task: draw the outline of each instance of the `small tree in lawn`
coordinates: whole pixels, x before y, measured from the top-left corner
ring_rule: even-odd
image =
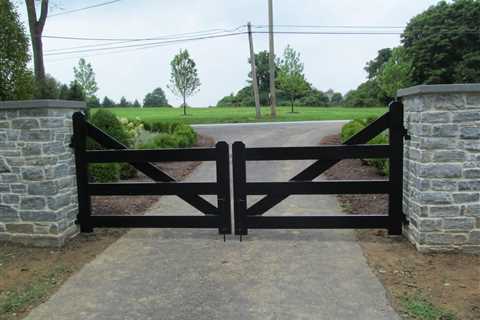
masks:
[[[181,50],[173,59],[170,64],[172,69],[171,74],[170,84],[168,87],[172,93],[182,98],[183,100],[183,105],[184,115],[186,115],[186,98],[191,96],[198,91],[201,84],[198,75],[195,62],[191,59],[187,50]]]
[[[280,70],[277,79],[277,84],[279,88],[284,94],[288,96],[291,103],[291,112],[294,113],[294,103],[296,99],[302,97],[309,91],[310,87],[309,83],[305,79],[303,72],[304,67],[300,60],[300,54],[296,52],[292,47],[287,46],[284,52],[283,59],[279,62]]]
[[[81,86],[87,98],[91,98],[98,90],[98,88],[95,77],[95,73],[90,63],[86,63],[85,59],[81,58],[78,64],[78,68],[74,66],[74,73],[76,82]]]

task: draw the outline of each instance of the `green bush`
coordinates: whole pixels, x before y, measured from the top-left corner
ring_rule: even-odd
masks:
[[[128,163],[121,163],[120,166],[120,178],[124,180],[125,179],[130,179],[134,178],[138,176],[138,171],[132,166]]]
[[[127,131],[125,127],[121,123],[117,117],[110,111],[104,109],[100,109],[92,115],[89,121],[91,123],[103,131],[104,131],[126,146],[131,146],[131,140]],[[87,143],[87,149],[102,149],[100,145],[91,139],[89,139]]]
[[[127,146],[131,146],[131,140],[127,130],[113,113],[107,110],[100,109],[91,116],[89,120],[91,123],[117,140]],[[132,176],[132,171],[128,166],[111,163],[105,164],[94,164],[90,165],[90,175],[93,181],[105,183],[106,182],[111,182],[118,181],[122,177]],[[100,150],[104,148],[94,140],[89,138],[87,141],[87,149],[92,150]]]
[[[351,137],[369,125],[377,119],[376,117],[371,117],[364,119],[356,119],[349,122],[342,127],[341,132],[341,137],[342,143],[346,141]],[[381,174],[388,175],[389,171],[389,164],[387,159],[365,159],[365,162],[369,165],[374,167],[378,169]],[[388,134],[384,132],[378,135],[369,141],[368,144],[388,144],[389,142]]]
[[[90,180],[94,182],[100,183],[115,182],[120,179],[120,165],[117,163],[96,163],[89,165],[89,172]]]
[[[183,148],[190,147],[197,142],[197,135],[191,126],[178,122],[168,123],[154,122],[152,123],[145,123],[144,127],[146,131],[158,133],[158,134],[144,142],[145,139],[139,139],[138,148],[143,149],[172,148]]]

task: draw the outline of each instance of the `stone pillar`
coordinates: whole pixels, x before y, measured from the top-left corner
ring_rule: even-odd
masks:
[[[404,183],[404,211],[410,223],[405,229],[407,235],[420,251],[426,252],[437,251],[454,251],[474,253],[480,253],[480,84],[457,84],[453,85],[423,85],[400,90],[398,94],[405,106],[405,125],[412,139],[405,142]]]
[[[78,211],[75,173],[74,154],[69,146],[72,133],[72,113],[85,109],[85,103],[74,101],[48,100],[33,100],[29,101],[12,101],[0,102],[0,241],[7,241],[36,246],[62,246],[65,240],[78,232],[74,222]]]

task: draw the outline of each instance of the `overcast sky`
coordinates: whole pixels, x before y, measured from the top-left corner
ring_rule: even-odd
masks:
[[[46,71],[61,81],[68,83],[73,79],[73,67],[82,55],[93,65],[99,88],[97,95],[102,99],[106,95],[118,101],[122,95],[131,100],[142,100],[146,93],[160,86],[166,91],[169,102],[174,105],[180,105],[180,99],[172,95],[166,88],[170,75],[169,61],[182,48],[188,49],[197,64],[201,84],[200,92],[190,99],[189,105],[203,107],[215,104],[220,98],[245,86],[249,67],[247,63],[249,51],[247,34],[233,37],[203,40],[141,50],[130,50],[119,53],[91,52],[72,55],[45,56]],[[231,29],[250,22],[255,25],[267,25],[267,0],[239,0],[235,1],[219,0],[123,0],[110,5],[74,13],[48,17],[43,35],[86,37],[121,38],[141,38],[200,31],[219,28]],[[301,54],[307,80],[320,90],[332,89],[345,93],[365,80],[366,74],[363,68],[366,62],[376,56],[376,52],[381,48],[397,46],[401,41],[399,35],[275,35],[276,54],[280,54],[288,43]],[[428,0],[274,0],[274,25],[348,25],[371,26],[403,26],[414,16],[439,1]],[[51,14],[96,4],[107,0],[61,0],[52,8]],[[99,42],[44,39],[44,51],[93,44]],[[263,34],[254,34],[255,51],[268,49],[268,37]],[[21,4],[22,14],[25,20],[24,4]]]

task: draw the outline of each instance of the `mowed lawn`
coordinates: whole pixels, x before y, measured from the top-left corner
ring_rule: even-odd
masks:
[[[266,107],[262,107],[262,118],[257,121],[255,117],[255,107],[221,107],[199,108],[187,108],[187,116],[183,116],[183,110],[179,108],[161,107],[157,108],[119,108],[107,108],[118,116],[133,119],[137,117],[146,122],[182,122],[190,124],[219,123],[233,123],[256,122],[279,121],[303,121],[326,120],[347,120],[359,118],[364,118],[372,116],[380,116],[388,110],[386,107],[365,108],[335,107],[295,107],[295,113],[290,113],[290,107],[277,107],[277,117],[273,119],[270,116],[270,109]]]

